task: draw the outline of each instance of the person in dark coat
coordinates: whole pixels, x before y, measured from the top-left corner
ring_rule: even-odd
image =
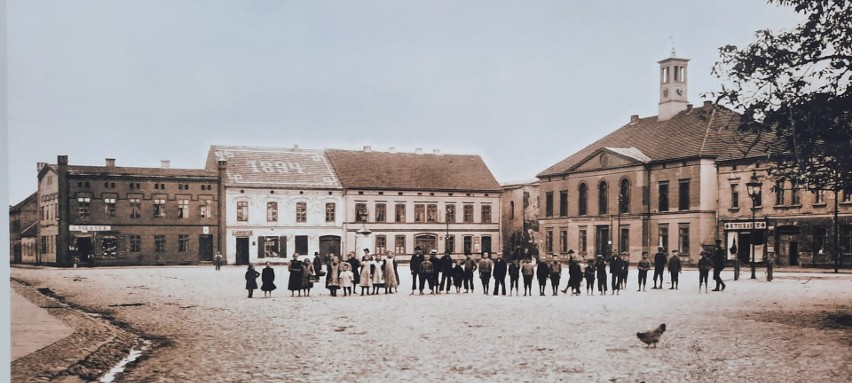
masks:
[[[701,250],[700,256],[701,257],[698,263],[699,277],[699,294],[701,291],[702,284],[705,289],[705,293],[707,293],[709,288],[709,284],[708,277],[710,269],[712,269],[712,262],[709,256],[709,252],[705,250]]]
[[[428,259],[432,264],[432,270],[430,288],[434,294],[437,291],[438,294],[440,294],[440,289],[438,286],[439,280],[439,276],[441,264],[437,255],[437,251],[432,250],[429,255]]]
[[[451,255],[447,252],[441,257],[439,261],[441,270],[441,278],[439,286],[439,290],[445,290],[448,294],[450,291],[452,282],[453,270],[454,263]]]
[[[519,287],[520,265],[519,261],[516,257],[508,266],[508,272],[510,280],[509,296],[512,296],[512,290],[514,289],[516,295],[519,295]]]
[[[650,262],[648,259],[648,253],[643,251],[642,256],[642,260],[640,260],[637,266],[638,270],[638,291],[646,291],[645,288],[647,281],[647,274],[650,269]]]
[[[464,264],[464,271],[465,275],[464,284],[466,294],[468,290],[473,293],[475,284],[474,285],[473,279],[474,273],[477,269],[477,263],[471,258],[471,254],[467,252],[466,257]]]
[[[629,253],[626,251],[622,252],[622,257],[621,261],[622,261],[621,273],[619,277],[620,284],[620,288],[626,290],[627,286],[628,277],[629,271]]]
[[[457,294],[459,294],[464,280],[465,280],[465,276],[464,271],[461,260],[455,262],[452,271],[453,281],[453,285],[455,286]]]
[[[596,271],[593,263],[589,262],[585,269],[584,274],[586,281],[587,295],[593,295],[594,292],[595,274]]]
[[[595,263],[595,267],[597,275],[597,280],[598,290],[600,295],[606,295],[607,291],[607,281],[606,264],[602,256],[598,255]]]
[[[540,292],[540,296],[545,296],[545,291],[546,286],[549,276],[550,272],[550,268],[547,262],[537,257],[536,270],[536,274],[539,284]]]
[[[319,252],[315,252],[312,267],[313,265],[313,269],[314,275],[313,273],[314,280],[319,281],[320,277],[320,273],[322,269],[323,264],[327,257],[325,257],[321,256]]]
[[[495,284],[493,295],[498,295],[498,288],[502,286],[502,295],[506,296],[505,279],[506,275],[508,266],[506,260],[502,256],[498,256],[494,262],[493,269],[493,276]]]
[[[531,259],[525,257],[521,266],[521,273],[523,277],[524,283],[525,292],[524,296],[527,296],[528,292],[531,297],[532,295],[532,281],[535,271],[534,267],[531,263]]]
[[[550,272],[549,276],[551,281],[552,293],[553,297],[558,295],[558,286],[560,282],[562,269],[561,264],[557,256],[554,256],[552,260],[549,265],[550,267]]]
[[[671,259],[668,262],[668,270],[671,276],[671,285],[670,289],[678,289],[679,274],[682,272],[682,267],[680,259],[676,250],[673,250]]]
[[[353,275],[353,284],[356,285],[360,283],[360,262],[357,258],[354,251],[348,254],[349,257],[347,261],[350,264]],[[353,287],[353,292],[355,289],[353,285]]]
[[[434,285],[434,268],[433,264],[430,259],[425,259],[420,265],[420,274],[419,291],[420,295],[424,294],[423,290],[427,282],[430,290],[430,294],[435,294]]]
[[[618,295],[620,290],[620,285],[619,280],[621,273],[622,261],[617,253],[610,260],[610,272],[612,280],[611,283],[611,287],[614,294]]]
[[[270,267],[270,262],[266,262],[266,267],[262,270],[261,277],[262,284],[260,289],[264,292],[264,297],[271,296],[271,292],[276,289],[274,282],[275,276],[273,268]]]
[[[581,295],[581,285],[583,278],[583,273],[580,265],[578,261],[572,256],[569,259],[569,284],[572,290],[572,295]]]
[[[294,257],[291,261],[288,267],[289,274],[288,283],[288,288],[291,292],[292,297],[296,291],[301,297],[301,291],[303,287],[303,263]]]
[[[256,279],[261,275],[255,269],[253,265],[249,264],[247,270],[245,274],[246,286],[247,291],[248,289],[248,298],[253,298],[253,291],[258,288]]]
[[[721,292],[727,287],[721,277],[721,273],[725,266],[726,257],[725,256],[725,250],[721,246],[721,240],[716,240],[716,248],[715,248],[712,261],[713,265],[713,276],[716,286],[712,291],[720,291],[720,284],[721,286]]]
[[[653,278],[654,286],[652,289],[663,289],[663,275],[667,261],[667,257],[663,247],[658,247],[658,251],[655,255],[654,260],[654,274]],[[659,287],[657,287],[657,281],[658,277],[660,282]]]
[[[412,290],[411,294],[413,295],[417,289],[417,280],[420,274],[420,269],[421,265],[424,260],[424,257],[421,250],[418,247],[410,260],[410,270],[412,277]]]

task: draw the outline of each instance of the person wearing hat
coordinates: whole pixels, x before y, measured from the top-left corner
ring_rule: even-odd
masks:
[[[724,282],[721,277],[721,273],[725,266],[726,256],[725,250],[721,246],[721,240],[716,240],[716,246],[712,257],[713,269],[713,276],[716,286],[713,291],[720,291],[720,284],[722,292],[726,286]]]
[[[612,280],[611,283],[611,287],[614,294],[618,295],[620,289],[620,278],[622,271],[623,263],[618,253],[616,253],[610,260],[610,272]]]
[[[474,286],[473,277],[474,273],[477,269],[477,265],[475,261],[471,257],[471,255],[468,251],[465,255],[466,257],[464,261],[464,286],[466,294],[470,289],[470,293],[474,291]]]
[[[412,289],[411,294],[413,295],[417,289],[417,280],[419,276],[420,272],[420,268],[424,258],[422,251],[419,247],[417,247],[413,256],[411,257],[409,266],[412,277]]]
[[[485,295],[489,295],[489,289],[491,276],[493,267],[493,263],[490,258],[490,254],[488,252],[484,252],[482,258],[479,262],[478,267],[479,271],[479,275],[481,280]]]
[[[502,295],[506,295],[505,279],[508,269],[508,265],[506,261],[502,256],[498,256],[494,262],[493,273],[495,284],[493,295],[498,295],[498,290],[502,285]]]
[[[670,289],[678,289],[679,275],[682,271],[682,267],[680,258],[678,256],[678,251],[673,249],[671,258],[668,262],[668,270],[671,276],[671,285]]]
[[[438,287],[440,267],[441,267],[438,256],[437,255],[437,251],[433,249],[430,252],[429,260],[432,264],[432,272],[431,277],[430,290],[433,290],[433,294],[437,289],[437,293],[440,294],[440,288]]]
[[[622,265],[620,278],[620,282],[621,288],[626,290],[627,286],[628,277],[629,271],[629,252],[625,251],[621,253],[622,257]]]
[[[663,275],[667,261],[667,257],[663,247],[659,245],[658,251],[655,255],[654,262],[654,274],[653,278],[654,286],[652,289],[662,289],[664,280]],[[657,281],[658,277],[660,282],[659,287],[657,287]]]
[[[647,281],[647,274],[650,269],[650,262],[648,259],[648,253],[643,251],[642,256],[642,260],[640,260],[637,266],[638,270],[638,291],[646,291],[645,288]]]
[[[712,267],[712,262],[710,259],[708,250],[701,250],[700,255],[700,260],[698,261],[699,279],[699,294],[701,291],[702,284],[705,289],[705,293],[707,293],[709,288],[709,280],[708,282],[709,271]]]
[[[606,264],[602,255],[596,255],[595,268],[597,275],[597,282],[598,290],[600,295],[606,295],[607,291],[607,281]]]
[[[439,259],[441,273],[441,277],[439,287],[439,292],[445,289],[446,293],[450,293],[451,289],[454,263],[452,257],[449,252],[445,252],[445,254]]]

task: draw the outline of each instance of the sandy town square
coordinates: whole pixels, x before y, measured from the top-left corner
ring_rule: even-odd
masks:
[[[21,294],[60,297],[40,300],[40,305],[77,327],[80,320],[59,314],[72,308],[91,314],[81,321],[103,321],[115,331],[129,331],[132,336],[113,334],[106,338],[124,339],[128,348],[148,347],[120,380],[130,382],[219,381],[223,382],[412,381],[425,382],[446,379],[469,382],[517,381],[672,382],[844,382],[851,375],[852,335],[849,330],[850,274],[777,271],[773,281],[742,279],[733,282],[730,268],[722,273],[727,285],[725,292],[698,292],[698,272],[691,268],[682,273],[679,290],[662,289],[636,292],[635,272],[619,295],[595,296],[566,294],[539,296],[536,286],[533,297],[483,295],[480,285],[472,294],[410,295],[410,276],[406,267],[400,267],[400,292],[388,295],[333,297],[319,283],[309,297],[292,297],[286,289],[287,267],[279,265],[273,297],[246,298],[243,266],[225,266],[217,272],[212,266],[105,268],[12,268],[13,290]],[[79,352],[55,347],[12,361],[13,372],[24,381],[43,381],[77,361]],[[649,330],[664,322],[668,328],[657,347],[646,348],[634,333]],[[76,368],[92,368],[91,376],[100,376],[110,368],[90,359]]]

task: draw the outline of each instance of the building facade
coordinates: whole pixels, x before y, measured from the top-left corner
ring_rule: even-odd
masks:
[[[539,238],[538,221],[540,215],[539,204],[539,184],[537,180],[529,182],[502,184],[501,205],[501,235],[503,239],[503,249],[505,255],[519,256],[534,255],[538,253]]]
[[[38,201],[37,203],[38,193],[33,193],[18,204],[9,208],[10,252],[10,263],[36,263],[36,247],[37,227],[39,218]]]
[[[379,152],[365,146],[363,151],[329,150],[325,151],[345,191],[344,200],[346,211],[344,226],[345,238],[345,251],[360,254],[367,248],[373,253],[393,252],[406,260],[415,250],[446,252],[458,257],[463,255],[500,251],[500,186],[479,156],[432,153],[424,154],[419,150],[414,153]]]
[[[223,255],[231,264],[245,264],[266,261],[277,262],[291,259],[293,255],[340,254],[343,240],[343,225],[345,218],[344,192],[323,150],[295,148],[272,148],[225,146],[213,146],[209,151],[206,170],[219,172],[224,197],[221,209],[222,225],[225,229],[222,238]]]
[[[216,174],[194,169],[171,169],[167,160],[159,168],[117,167],[114,159],[106,159],[105,166],[69,165],[67,156],[59,155],[56,164],[38,163],[38,208],[40,212],[37,235],[38,253],[37,262],[68,266],[77,262],[101,265],[189,264],[211,260],[216,249],[217,223],[218,179]]]

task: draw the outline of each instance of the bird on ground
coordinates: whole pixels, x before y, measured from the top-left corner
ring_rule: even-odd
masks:
[[[650,347],[651,344],[654,344],[654,348],[656,348],[656,345],[659,341],[662,335],[666,330],[666,324],[661,324],[660,326],[653,330],[645,332],[637,332],[636,335],[638,339],[647,345],[646,347]]]

